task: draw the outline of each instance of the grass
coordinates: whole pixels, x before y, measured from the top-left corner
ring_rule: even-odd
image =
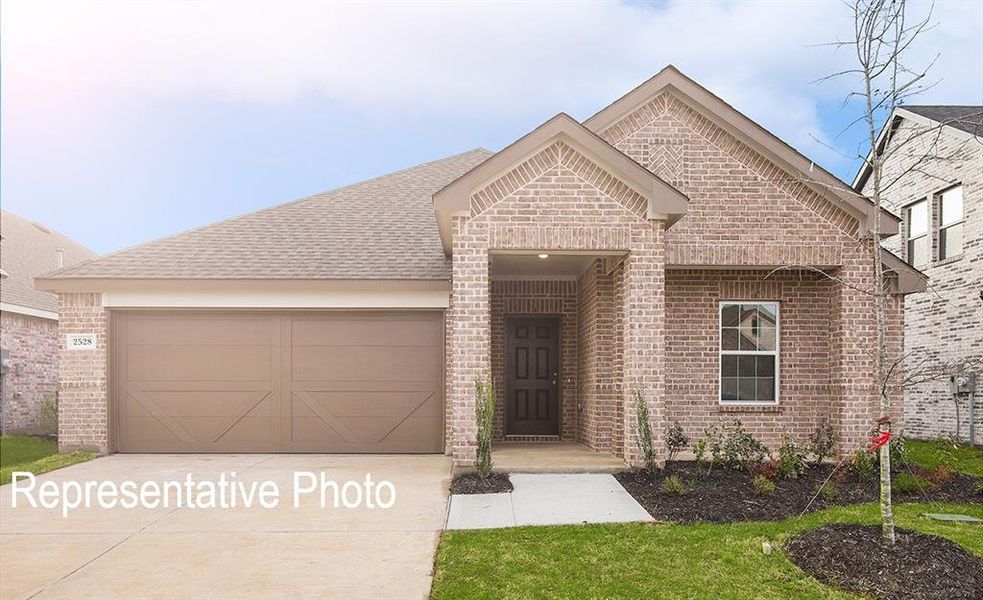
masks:
[[[905,440],[906,455],[909,460],[930,469],[938,465],[943,460],[939,450],[944,446],[948,446],[955,456],[955,463],[952,467],[956,470],[969,475],[983,478],[983,449],[960,445],[956,446],[944,441],[927,441]]]
[[[25,436],[10,436],[0,438],[0,485],[10,483],[12,471],[23,471],[39,474],[96,458],[96,453],[84,451],[75,452],[70,454],[58,454],[56,442],[48,439]]]
[[[437,555],[432,597],[439,600],[462,598],[588,598],[599,597],[700,598],[704,597],[773,599],[796,598],[855,598],[847,593],[827,587],[803,573],[777,547],[770,556],[763,553],[761,543],[768,540],[777,546],[792,533],[834,522],[879,524],[879,509],[875,503],[829,509],[780,522],[681,525],[671,524],[635,524],[563,526],[444,532]],[[950,538],[983,559],[983,528],[973,525],[936,522],[919,515],[925,512],[957,512],[983,518],[983,506],[973,504],[895,504],[897,525]]]

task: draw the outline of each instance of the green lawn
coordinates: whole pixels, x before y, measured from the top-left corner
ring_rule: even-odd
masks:
[[[445,532],[437,553],[433,593],[434,599],[479,598],[752,598],[761,599],[808,598],[851,598],[855,597],[825,586],[803,573],[776,548],[770,556],[762,553],[762,541],[780,542],[794,532],[833,522],[879,524],[878,506],[872,504],[839,507],[776,523],[701,524],[697,525],[643,524],[564,526]],[[983,558],[983,527],[935,522],[919,515],[925,512],[957,512],[983,518],[983,505],[935,504],[901,504],[894,506],[899,526],[942,535],[961,544]]]
[[[941,461],[940,448],[947,447],[955,454],[956,462],[953,468],[966,474],[983,478],[983,449],[966,446],[959,446],[955,447],[950,443],[942,441],[927,441],[905,440],[905,447],[908,459],[909,460],[928,468],[934,468]]]
[[[10,483],[12,471],[25,471],[37,474],[46,472],[89,460],[96,457],[96,453],[83,451],[67,454],[58,454],[56,441],[41,438],[22,436],[7,436],[0,439],[0,485]]]

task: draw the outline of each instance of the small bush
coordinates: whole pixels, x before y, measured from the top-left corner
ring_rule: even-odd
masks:
[[[818,494],[826,503],[833,503],[839,494],[839,486],[833,481],[829,481],[824,484],[826,485],[820,484],[820,485],[817,491]]]
[[[724,464],[735,469],[742,469],[750,472],[751,467],[769,458],[769,454],[766,447],[749,433],[744,430],[742,422],[736,418],[730,428],[725,427],[722,432],[721,451],[721,458]]]
[[[707,467],[708,463],[707,459],[708,455],[708,443],[706,438],[701,438],[695,443],[693,448],[694,452],[694,456],[697,466],[701,469]]]
[[[778,467],[779,475],[784,478],[796,478],[805,473],[807,469],[806,460],[806,450],[798,445],[788,436],[784,436],[782,445],[779,450]]]
[[[900,436],[893,436],[889,443],[890,458],[892,469],[898,469],[907,464],[908,463],[907,452],[904,438]]]
[[[751,469],[751,476],[763,476],[769,479],[774,480],[780,477],[778,464],[778,460],[768,460],[754,465]]]
[[[704,430],[705,437],[697,441],[694,447],[694,452],[698,466],[702,468],[706,468],[708,474],[711,471],[714,465],[720,463],[722,459],[722,430],[717,426],[713,426]]]
[[[929,488],[930,483],[910,473],[899,473],[893,478],[892,485],[892,491],[896,493],[908,493],[924,491]]]
[[[660,485],[659,489],[664,493],[674,495],[683,495],[688,489],[688,487],[683,479],[678,475],[674,474],[665,478]]]
[[[477,432],[477,443],[475,467],[480,478],[485,479],[492,471],[492,454],[493,420],[495,409],[495,393],[493,383],[490,378],[486,383],[478,379],[475,383],[475,413]]]
[[[927,479],[932,490],[938,490],[951,481],[954,476],[954,470],[948,466],[944,465],[939,465],[929,472]]]
[[[689,439],[685,434],[681,425],[677,421],[671,426],[666,429],[666,443],[668,450],[667,462],[672,461],[679,452],[687,447],[689,443]]]
[[[866,450],[861,449],[856,452],[852,458],[850,464],[850,469],[860,480],[869,481],[873,480],[875,476],[877,459],[874,454]]]
[[[648,405],[641,390],[637,388],[634,393],[636,408],[636,439],[647,469],[653,473],[658,469],[655,457],[655,452],[653,444],[653,434],[650,421],[650,413]]]
[[[835,446],[836,440],[835,432],[828,419],[824,419],[822,422],[810,436],[807,449],[815,464],[820,464],[827,458],[832,457]]]
[[[52,436],[57,434],[58,428],[58,401],[56,392],[44,396],[38,404],[37,421],[37,429],[39,434]]]
[[[776,491],[776,486],[774,482],[766,477],[759,475],[753,478],[753,485],[756,495],[763,496],[767,496],[772,494]]]

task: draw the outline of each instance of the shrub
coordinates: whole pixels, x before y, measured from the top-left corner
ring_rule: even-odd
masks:
[[[665,478],[660,485],[660,491],[667,494],[676,495],[682,495],[687,491],[688,487],[683,479],[678,475],[674,474]]]
[[[930,483],[910,473],[898,473],[893,479],[892,484],[892,491],[896,493],[907,493],[923,491],[927,489]]]
[[[776,486],[774,482],[766,477],[759,475],[753,478],[753,485],[756,495],[763,496],[767,496],[772,494],[775,492]]]
[[[39,433],[45,435],[56,435],[58,430],[58,401],[56,393],[45,394],[38,404],[37,421],[37,428]]]
[[[818,491],[819,496],[827,503],[831,503],[835,500],[839,493],[838,485],[834,481],[829,481],[824,484],[820,484]]]
[[[650,420],[650,414],[647,402],[641,390],[637,388],[634,393],[636,408],[636,439],[644,461],[649,471],[654,473],[657,469],[657,464],[655,458],[655,451],[653,445],[653,435]]]
[[[752,466],[751,471],[751,476],[763,476],[769,479],[774,480],[779,478],[779,464],[777,460],[768,460]]]
[[[932,490],[938,490],[951,481],[954,475],[954,471],[951,467],[944,465],[938,465],[928,473],[927,479]]]
[[[866,481],[870,481],[874,479],[875,475],[876,458],[874,454],[866,450],[862,449],[857,451],[852,458],[850,464],[850,470],[860,479]]]
[[[820,464],[827,458],[832,457],[835,446],[836,439],[834,430],[828,419],[824,419],[822,422],[810,436],[808,444],[808,452],[813,458],[814,464]]]
[[[731,427],[725,427],[722,432],[721,451],[721,459],[727,466],[737,469],[743,469],[750,472],[751,467],[769,458],[769,454],[766,447],[749,433],[744,430],[742,422],[736,418]]]
[[[906,447],[904,438],[900,436],[893,436],[889,442],[890,458],[892,469],[897,469],[908,463]]]
[[[695,443],[693,448],[695,460],[698,467],[701,469],[708,466],[708,442],[706,438],[701,438]]]
[[[671,426],[666,429],[666,442],[668,449],[667,463],[672,461],[679,452],[688,446],[689,440],[685,434],[681,425],[677,421]]]
[[[788,435],[783,437],[783,443],[779,450],[778,467],[779,475],[784,478],[796,478],[805,473],[807,469],[806,460],[806,450],[797,445]]]
[[[483,479],[491,473],[492,467],[492,452],[493,422],[495,402],[495,394],[493,382],[489,379],[486,384],[479,379],[475,381],[475,412],[477,431],[476,468],[478,476]]]

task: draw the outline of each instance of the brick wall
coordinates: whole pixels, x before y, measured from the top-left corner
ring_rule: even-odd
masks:
[[[6,433],[33,433],[37,431],[36,422],[39,403],[46,397],[53,397],[58,389],[58,321],[3,311],[0,314],[0,346],[9,352],[8,356],[14,365],[3,378],[2,417]]]
[[[616,314],[621,309],[615,305],[615,284],[613,274],[606,273],[604,260],[596,260],[577,281],[577,292],[579,353],[577,363],[579,390],[580,419],[577,439],[588,446],[599,451],[617,454],[621,452],[619,437],[614,434],[622,420],[622,407],[620,390],[621,372],[614,360],[614,355],[622,340],[617,334],[614,323]]]
[[[59,395],[59,449],[64,452],[83,448],[105,453],[109,451],[108,422],[108,377],[107,373],[108,313],[101,303],[101,295],[89,293],[64,293],[59,295],[60,376]],[[97,347],[92,350],[69,350],[65,348],[65,334],[89,334],[96,333]]]
[[[905,301],[904,349],[911,357],[909,368],[926,361],[983,360],[983,302],[980,297],[983,286],[983,149],[978,140],[971,140],[947,130],[926,133],[926,128],[905,118],[898,128],[889,147],[890,157],[884,169],[884,181],[893,182],[885,191],[884,202],[897,216],[902,216],[907,205],[922,199],[929,199],[931,262],[920,267],[929,277],[930,292],[908,296]],[[919,439],[930,439],[956,434],[957,403],[950,394],[945,378],[908,385],[904,395],[906,434]],[[938,193],[955,184],[962,184],[965,217],[963,251],[960,255],[939,260],[938,236],[934,233],[940,221]],[[959,424],[958,432],[962,440],[968,440],[968,397],[958,399]],[[976,393],[975,443],[983,443],[983,393]],[[906,259],[906,229],[902,234],[885,241],[885,246]],[[977,368],[977,384],[983,388],[983,368]],[[873,182],[869,180],[863,192],[871,195]],[[901,150],[896,150],[898,141],[907,142]],[[938,156],[937,160],[923,160],[925,155]],[[910,169],[918,161],[918,170]]]

